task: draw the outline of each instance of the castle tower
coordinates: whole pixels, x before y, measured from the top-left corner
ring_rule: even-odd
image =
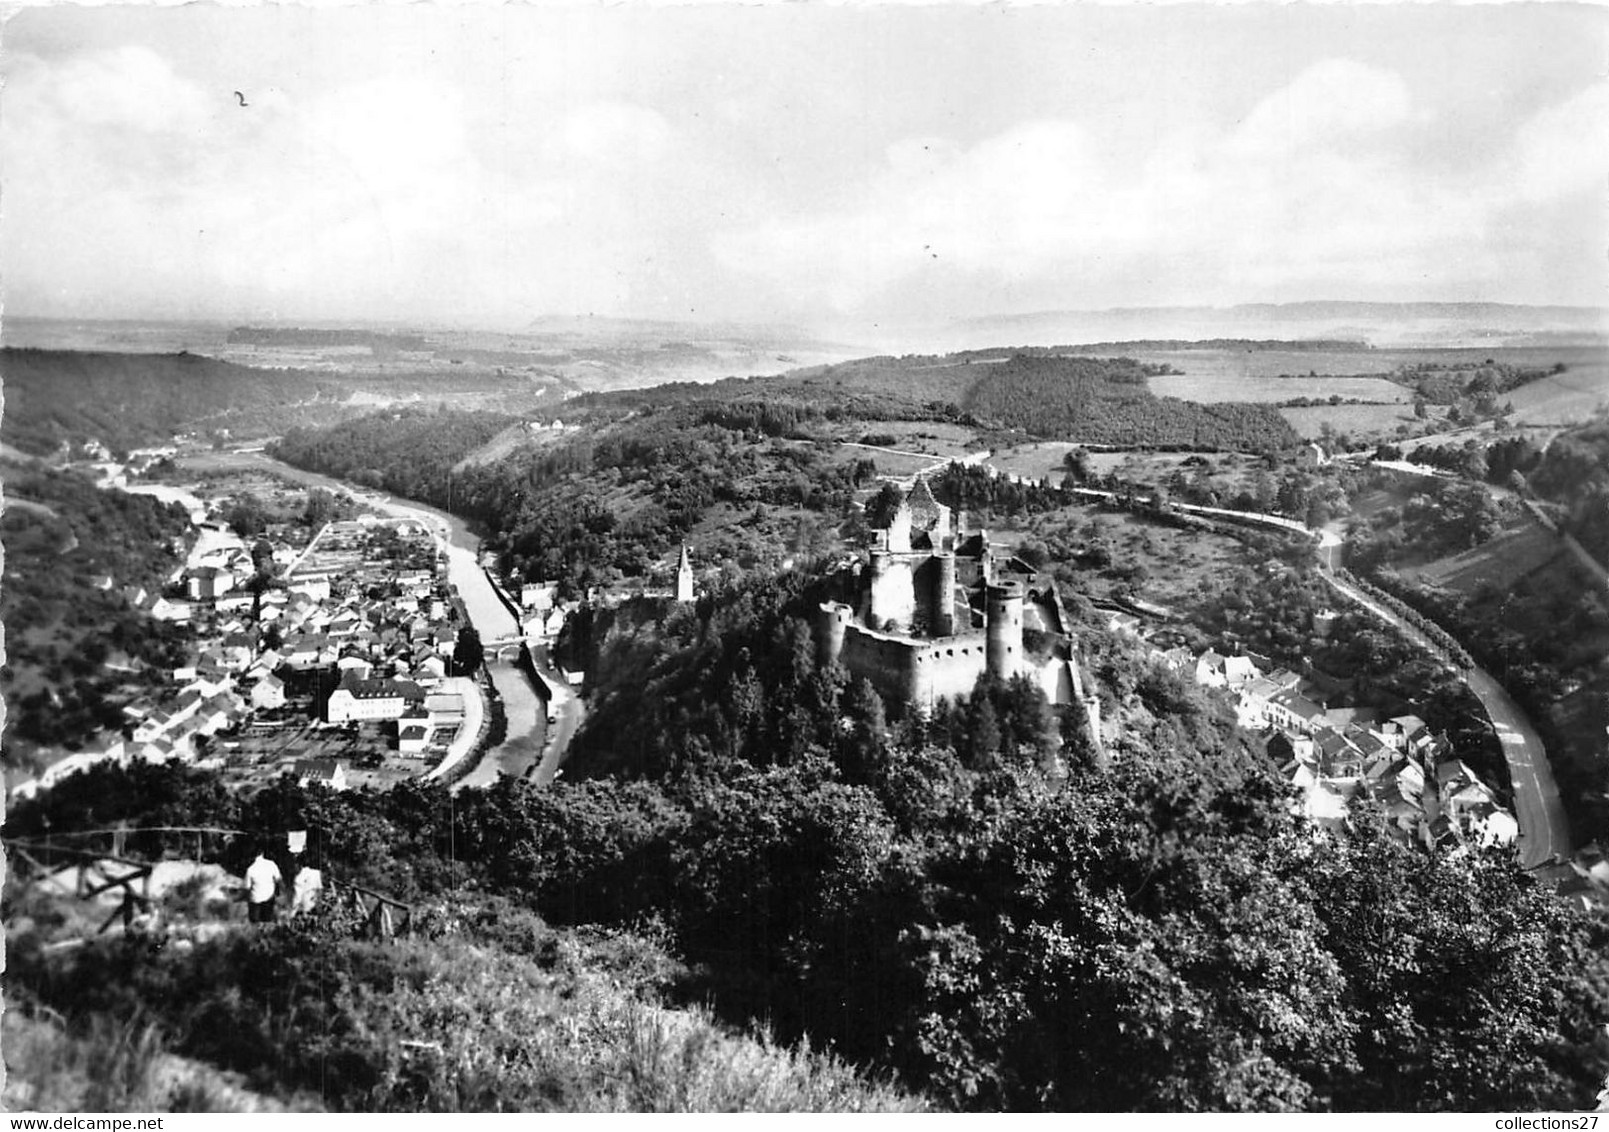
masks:
[[[1021,671],[1023,639],[1023,593],[1019,583],[1009,582],[1004,584],[989,584],[986,588],[986,662],[988,671],[1003,680],[1009,679]]]
[[[816,624],[816,637],[818,648],[818,664],[825,668],[838,661],[842,653],[847,627],[852,615],[851,607],[839,602],[826,602],[819,607]]]
[[[871,555],[871,588],[868,615],[879,629],[890,623],[896,623],[902,628],[908,629],[915,614],[916,605],[912,568],[908,556],[896,556],[885,550],[872,550]]]
[[[932,612],[931,631],[934,636],[945,637],[955,635],[954,593],[956,585],[956,564],[954,554],[948,552],[933,555],[937,565],[931,604]]]
[[[678,565],[676,589],[676,601],[684,603],[695,600],[693,574],[688,548],[683,544]]]
[[[908,502],[902,501],[896,510],[887,529],[887,547],[889,551],[897,553],[909,553],[912,548],[911,538],[913,522],[913,514]]]

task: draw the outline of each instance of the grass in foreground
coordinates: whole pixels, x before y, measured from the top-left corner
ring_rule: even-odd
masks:
[[[432,938],[377,944],[350,939],[350,925],[334,921],[283,924],[267,931],[239,930],[209,942],[157,950],[135,941],[104,940],[71,950],[47,950],[22,938],[12,947],[10,981],[66,1018],[69,1033],[88,1034],[91,1044],[20,1050],[17,1063],[47,1066],[77,1057],[110,1091],[96,1095],[102,1110],[161,1108],[166,1098],[151,1067],[166,1053],[161,1034],[179,1035],[170,1051],[243,1076],[249,1087],[286,1105],[308,1096],[337,1111],[916,1111],[921,1102],[867,1078],[833,1056],[733,1032],[702,1009],[675,1009],[655,1000],[672,965],[653,942],[632,935],[590,937],[551,929],[526,912],[502,907],[456,909]],[[96,1108],[40,1067],[33,1107]]]

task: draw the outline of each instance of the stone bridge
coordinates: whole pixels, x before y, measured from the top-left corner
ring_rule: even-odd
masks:
[[[522,649],[528,644],[524,636],[510,636],[496,639],[482,641],[483,657],[486,661],[503,661],[512,662],[518,660]]]

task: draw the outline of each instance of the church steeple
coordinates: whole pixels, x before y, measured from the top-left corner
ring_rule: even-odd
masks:
[[[683,543],[681,550],[677,573],[676,598],[677,602],[690,602],[694,600],[694,593],[693,572],[688,547]]]

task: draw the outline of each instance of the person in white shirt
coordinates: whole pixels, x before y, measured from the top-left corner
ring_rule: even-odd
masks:
[[[295,913],[301,913],[313,910],[322,892],[322,871],[310,865],[305,865],[296,872],[292,886],[293,891],[291,909]]]
[[[249,922],[265,923],[274,921],[276,917],[275,900],[283,886],[283,878],[278,865],[260,851],[246,872]]]

